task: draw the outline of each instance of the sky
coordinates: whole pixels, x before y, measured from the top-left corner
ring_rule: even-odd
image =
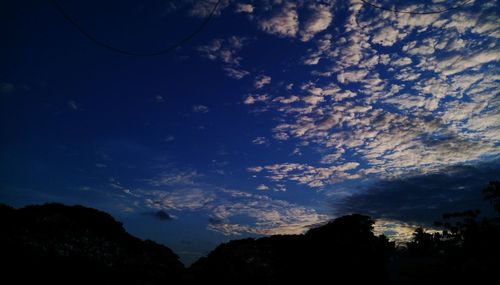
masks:
[[[252,1],[206,0],[148,1],[126,0],[92,1],[56,0],[68,16],[99,43],[132,53],[155,53],[176,44],[199,29],[195,36],[165,54],[154,56],[132,56],[109,49],[90,40],[61,14],[54,1],[2,1],[0,5],[0,28],[3,39],[0,49],[0,202],[15,206],[53,202],[84,205],[109,212],[132,234],[168,245],[187,265],[227,240],[276,234],[297,234],[346,213],[363,213],[379,219],[375,229],[397,240],[409,238],[414,225],[431,225],[443,212],[488,207],[479,190],[491,180],[500,180],[499,1],[394,0],[350,1]]]

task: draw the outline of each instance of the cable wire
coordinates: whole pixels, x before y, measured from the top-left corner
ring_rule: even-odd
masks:
[[[95,44],[106,49],[119,53],[131,56],[142,56],[142,57],[163,55],[173,51],[188,42],[203,30],[212,18],[222,0],[218,0],[214,5],[211,11],[199,26],[192,32],[183,38],[179,41],[163,49],[157,51],[151,52],[135,52],[113,46],[102,41],[98,39],[87,31],[67,13],[57,0],[50,0],[55,6],[58,11],[70,24],[76,28],[78,32]]]
[[[419,12],[402,10],[394,9],[387,8],[379,5],[374,4],[366,0],[359,0],[363,3],[374,8],[375,8],[396,13],[414,14],[416,15],[437,14],[443,13],[452,10],[458,9],[465,6],[470,3],[474,1],[475,0],[471,0],[465,1],[458,5],[445,9],[441,10],[429,11]]]

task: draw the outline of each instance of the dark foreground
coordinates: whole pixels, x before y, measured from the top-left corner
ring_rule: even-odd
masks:
[[[0,224],[2,231],[0,238],[0,267],[2,280],[13,284],[119,284],[364,284],[485,284],[497,282],[500,262],[500,220],[496,218],[484,218],[476,211],[468,211],[444,215],[439,225],[443,228],[443,232],[431,235],[420,229],[415,232],[414,239],[403,248],[398,248],[384,236],[375,236],[372,231],[373,221],[370,217],[355,214],[341,217],[322,226],[309,230],[306,234],[274,236],[257,239],[236,240],[223,244],[188,268],[184,268],[177,255],[168,248],[148,240],[144,241],[129,235],[122,226],[107,213],[80,206],[66,206],[59,204],[47,204],[40,206],[28,206],[17,210],[0,204]],[[491,182],[484,193],[498,212],[500,208],[500,182]]]

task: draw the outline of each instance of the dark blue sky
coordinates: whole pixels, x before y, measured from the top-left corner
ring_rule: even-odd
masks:
[[[469,1],[465,6],[442,13],[420,15],[389,12],[364,5],[359,1],[221,1],[209,24],[190,41],[168,54],[146,57],[125,55],[101,47],[82,35],[58,11],[52,1],[3,1],[0,5],[0,27],[3,37],[0,58],[0,103],[1,139],[0,164],[0,201],[16,206],[56,201],[71,204],[81,204],[111,212],[132,234],[162,242],[176,251],[187,264],[229,238],[282,233],[300,233],[310,226],[349,212],[365,212],[384,219],[394,232],[399,225],[403,236],[411,223],[430,223],[444,210],[456,207],[481,207],[480,183],[499,178],[500,129],[498,1]],[[70,17],[100,42],[132,52],[154,52],[170,46],[196,30],[213,8],[215,1],[59,1],[61,6]],[[446,10],[458,1],[377,1],[372,2],[390,9],[417,12]],[[169,214],[170,220],[156,219],[158,211]],[[464,180],[464,171],[477,175]]]

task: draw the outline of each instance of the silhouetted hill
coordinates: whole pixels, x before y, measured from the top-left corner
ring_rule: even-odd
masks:
[[[28,206],[17,210],[5,205],[0,205],[0,225],[2,232],[0,238],[2,280],[15,280],[15,284],[28,284],[31,280],[41,284],[179,284],[185,269],[177,257],[169,248],[148,240],[144,241],[129,235],[119,222],[115,221],[109,214],[97,210],[79,206],[67,206],[59,204],[47,204],[39,206]]]
[[[295,284],[299,282],[306,284],[362,284],[367,281],[373,284],[381,284],[387,282],[387,263],[394,250],[394,244],[390,242],[384,237],[376,237],[372,232],[373,220],[366,216],[358,215],[349,215],[337,219],[325,225],[311,230],[303,235],[294,235],[274,236],[255,239],[236,240],[219,246],[207,256],[194,263],[189,270],[195,284]]]

